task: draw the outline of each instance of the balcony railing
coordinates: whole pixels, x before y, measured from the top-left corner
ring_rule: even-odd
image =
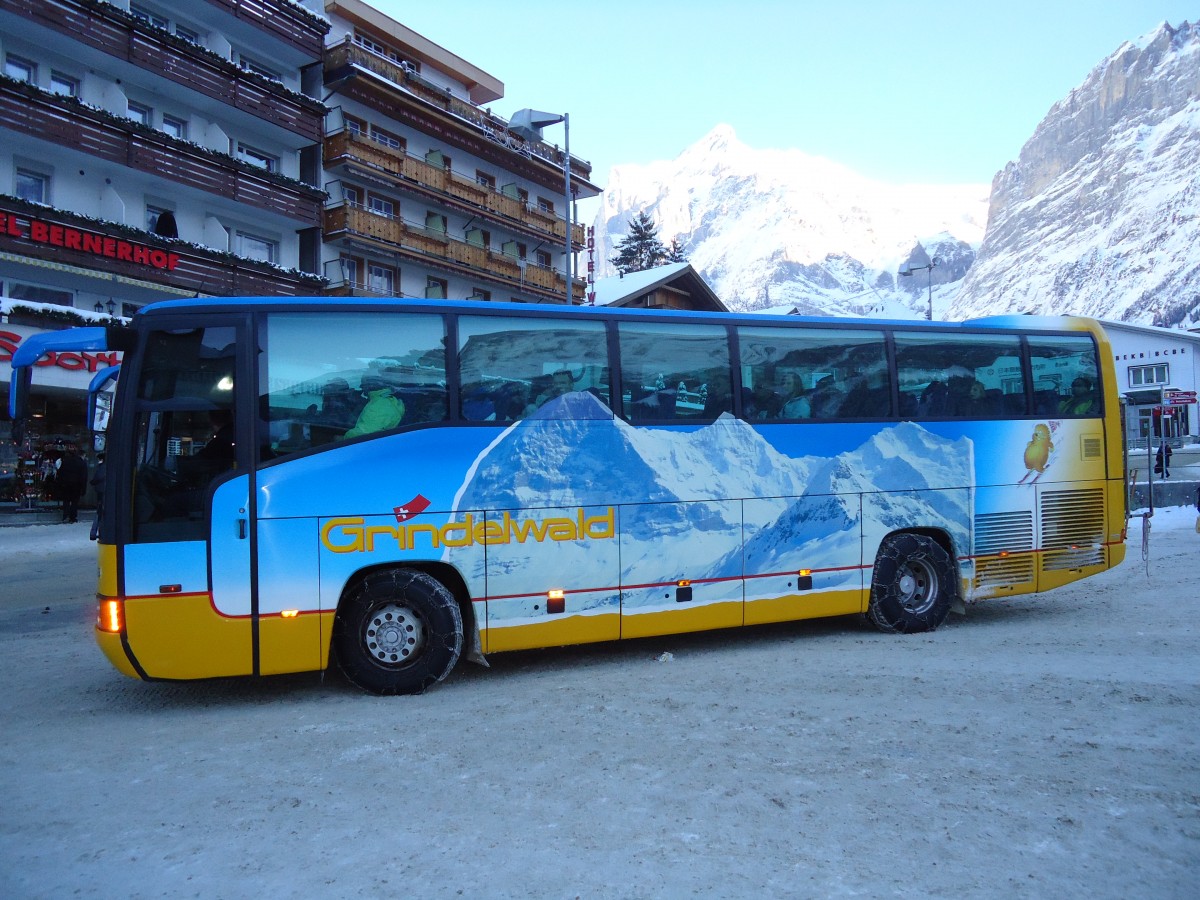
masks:
[[[433,263],[458,271],[481,274],[493,280],[563,302],[566,295],[564,275],[558,271],[521,260],[502,252],[452,237],[443,232],[397,218],[376,214],[349,202],[325,210],[325,239],[331,242],[343,236],[355,236],[378,244],[383,249],[398,252],[427,263]],[[583,299],[583,282],[576,279],[573,293],[577,303]]]
[[[207,0],[211,5],[219,7],[240,19],[251,23],[282,41],[290,44],[315,60],[321,58],[325,35],[331,27],[327,21],[305,9],[298,3],[281,0]]]
[[[434,106],[449,113],[475,129],[488,139],[521,155],[538,158],[562,171],[565,154],[559,148],[544,141],[528,141],[510,132],[507,121],[453,95],[419,75],[411,66],[403,65],[355,43],[350,34],[343,41],[328,48],[325,59],[325,70],[327,74],[353,65],[374,73]],[[586,180],[591,176],[591,163],[572,155],[571,168],[573,173]]]
[[[384,173],[394,178],[401,187],[407,182],[421,186],[444,202],[457,200],[460,206],[472,213],[479,212],[489,213],[499,221],[519,225],[559,242],[565,239],[566,220],[517,198],[419,158],[408,155],[405,151],[370,138],[353,129],[346,128],[326,136],[325,159],[327,167],[341,160],[347,160],[378,173]],[[585,235],[584,227],[576,223],[572,228],[574,243],[582,247]]]
[[[0,8],[69,36],[80,43],[129,62],[155,74],[314,141],[320,141],[325,105],[277,82],[245,70],[209,50],[150,25],[111,4],[70,0],[58,0],[53,4],[40,0],[0,0]],[[210,0],[218,5],[237,7],[239,17],[253,19],[252,11],[292,11],[294,5],[276,0],[253,1]],[[262,24],[269,30],[288,29],[288,16]],[[318,35],[310,53],[314,60],[321,58],[321,40]],[[309,14],[296,10],[302,17]]]
[[[103,277],[114,275],[185,291],[220,296],[296,296],[322,293],[325,281],[321,276],[283,268],[255,260],[177,240],[168,240],[148,232],[118,223],[101,221],[64,210],[57,210],[0,194],[0,209],[16,227],[3,229],[0,235],[0,251],[48,263],[103,271]],[[50,240],[31,240],[35,233],[31,220],[112,240],[101,254],[73,248],[74,241],[61,239],[53,244],[54,233],[50,231]],[[172,259],[173,268],[139,262],[147,256],[138,252],[120,254],[119,242],[141,246],[152,252],[157,260]],[[113,256],[106,253],[109,249],[117,250]]]
[[[76,150],[93,156],[293,219],[310,226],[319,224],[324,192],[295,180],[265,171],[224,154],[172,137],[131,120],[84,105],[74,98],[60,96],[0,75],[0,127]]]

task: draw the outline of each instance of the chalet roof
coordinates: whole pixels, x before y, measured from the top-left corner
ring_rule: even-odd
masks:
[[[669,264],[620,276],[614,276],[597,280],[594,285],[595,305],[619,307],[641,305],[637,302],[643,297],[661,288],[670,288],[686,295],[690,303],[688,308],[696,311],[729,312],[727,308],[699,273],[695,271],[688,262]]]

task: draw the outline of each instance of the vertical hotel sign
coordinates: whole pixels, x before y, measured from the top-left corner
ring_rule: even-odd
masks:
[[[587,269],[587,279],[586,296],[588,301],[588,305],[595,306],[595,231],[594,226],[588,226],[586,233]]]
[[[0,211],[0,235],[24,240],[37,244],[54,246],[92,256],[121,261],[165,271],[173,271],[181,259],[178,254],[130,241],[84,230],[66,225],[44,221],[34,217],[19,217],[10,212]]]

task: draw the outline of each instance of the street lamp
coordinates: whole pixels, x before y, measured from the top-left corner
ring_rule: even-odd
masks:
[[[910,266],[908,269],[899,271],[900,276],[910,277],[914,275],[916,271],[926,270],[928,274],[928,320],[933,321],[932,288],[932,269],[940,264],[938,258],[932,258],[927,265],[919,266]]]
[[[542,128],[560,122],[564,123],[564,191],[566,228],[564,265],[566,280],[566,298],[568,305],[573,304],[573,272],[571,190],[569,138],[569,113],[558,114],[530,109],[522,109],[513,114],[509,122],[509,130],[530,141],[542,141]]]

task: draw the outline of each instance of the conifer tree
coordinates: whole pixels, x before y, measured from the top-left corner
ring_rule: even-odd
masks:
[[[642,271],[662,264],[668,252],[657,235],[657,227],[644,210],[629,222],[630,232],[616,244],[617,255],[609,260],[622,275]]]
[[[672,239],[670,246],[666,250],[663,263],[677,263],[688,262],[678,236]]]

